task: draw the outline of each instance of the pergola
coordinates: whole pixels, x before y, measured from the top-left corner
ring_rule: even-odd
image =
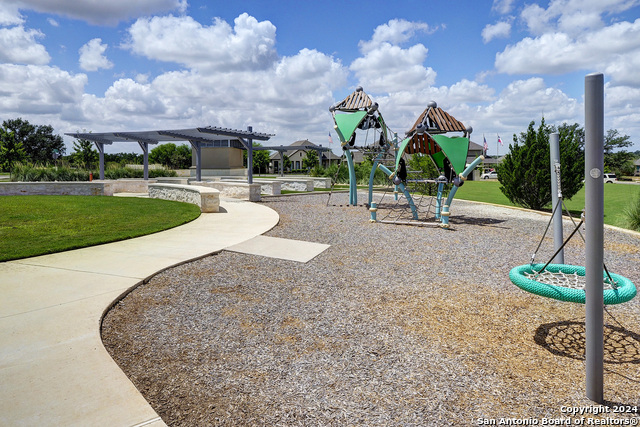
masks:
[[[100,179],[104,179],[104,145],[111,145],[115,142],[129,142],[134,141],[138,143],[143,151],[144,169],[144,179],[148,181],[148,159],[149,145],[161,142],[188,141],[193,148],[196,158],[196,180],[201,182],[201,147],[222,147],[220,137],[232,138],[227,146],[247,150],[247,171],[248,183],[253,183],[253,150],[265,150],[278,151],[284,165],[284,152],[291,150],[291,146],[281,146],[253,147],[253,140],[266,141],[275,135],[254,132],[251,126],[247,127],[247,131],[210,126],[187,129],[140,131],[124,132],[83,133],[65,133],[69,136],[94,142],[99,152],[100,174]],[[332,150],[321,146],[300,146],[295,149],[311,149],[320,152]]]
[[[201,147],[221,147],[221,137],[232,138],[227,146],[247,150],[248,183],[253,183],[253,149],[272,149],[268,147],[253,148],[253,140],[267,141],[275,135],[253,132],[251,125],[246,131],[226,128],[208,126],[204,127],[173,130],[159,130],[124,132],[80,133],[67,133],[66,135],[94,142],[99,152],[100,174],[100,179],[104,179],[104,145],[111,145],[115,142],[127,142],[134,141],[138,143],[143,151],[144,167],[144,179],[148,181],[148,159],[149,145],[162,142],[187,141],[192,145],[196,158],[196,180],[201,181]]]

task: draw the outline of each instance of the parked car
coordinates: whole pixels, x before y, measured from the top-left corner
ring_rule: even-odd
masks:
[[[611,173],[605,173],[604,176],[604,183],[613,183],[617,182],[617,178],[615,174]]]
[[[481,176],[481,179],[497,179],[498,177],[498,176],[497,172],[493,171],[485,173],[484,172]]]

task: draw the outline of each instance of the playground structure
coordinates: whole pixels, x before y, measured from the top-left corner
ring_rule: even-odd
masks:
[[[370,157],[372,164],[368,184],[368,203],[372,222],[379,222],[426,225],[433,219],[431,223],[449,229],[450,206],[457,190],[473,170],[484,159],[481,155],[470,164],[466,165],[471,129],[437,106],[435,102],[431,101],[404,138],[400,141],[397,134],[389,129],[376,103],[359,86],[352,94],[330,108],[335,125],[334,128],[339,137],[349,174],[349,205],[357,206],[357,185],[353,154],[357,150]],[[434,166],[438,176],[425,176],[424,170],[407,170],[411,156],[425,156]],[[374,202],[374,188],[375,176],[378,169],[387,177],[387,189],[379,199]],[[357,135],[365,132],[365,139],[362,145],[357,144]],[[460,131],[463,136],[447,136],[443,134]]]

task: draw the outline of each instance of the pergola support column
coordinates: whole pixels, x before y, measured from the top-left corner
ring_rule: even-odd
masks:
[[[285,165],[284,160],[284,151],[280,151],[281,165],[280,172],[280,176],[283,177],[284,175],[284,169]]]
[[[253,143],[251,138],[248,138],[247,145],[246,143],[247,149],[247,165],[248,183],[251,184],[253,183]],[[248,126],[247,129],[248,132],[252,132],[252,126]]]
[[[99,166],[100,180],[104,180],[104,143],[96,141],[93,142],[96,146],[99,153]]]
[[[196,181],[201,181],[201,145],[199,141],[189,141],[192,146],[193,147],[196,161]]]
[[[148,143],[143,141],[138,141],[139,146],[140,146],[143,151],[143,163],[144,171],[143,176],[144,180],[148,180],[149,176],[148,167]]]

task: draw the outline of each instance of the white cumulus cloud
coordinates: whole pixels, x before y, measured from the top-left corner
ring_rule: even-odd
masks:
[[[506,14],[510,13],[513,7],[514,0],[494,0],[493,2],[492,9],[496,11],[501,14]]]
[[[4,116],[8,114],[18,114],[22,115],[37,114],[58,114],[63,116],[76,109],[82,98],[83,91],[87,81],[86,75],[80,74],[73,75],[56,67],[31,65],[0,64],[0,91],[3,95],[0,99],[0,112]],[[75,119],[80,119],[82,115],[76,115]]]
[[[20,13],[19,9],[17,4],[11,4],[3,2],[0,5],[0,25],[18,25],[24,23],[24,19]]]
[[[379,93],[400,91],[409,88],[418,91],[430,86],[435,82],[436,74],[433,69],[424,65],[429,50],[423,44],[418,43],[405,48],[399,46],[408,41],[419,31],[429,31],[427,24],[395,19],[379,26],[375,29],[371,40],[361,41],[359,45],[362,56],[354,60],[350,66],[350,70],[354,72],[360,84],[367,91],[373,93]]]
[[[522,9],[521,17],[533,35],[540,35],[550,31],[561,31],[574,37],[587,31],[600,29],[606,25],[601,16],[623,12],[640,4],[639,0],[551,0],[546,9],[536,3],[528,4]]]
[[[632,64],[637,63],[637,58],[640,53],[640,18],[634,22],[620,22],[593,32],[589,33],[578,39],[571,38],[568,34],[559,32],[551,32],[535,38],[528,37],[513,45],[509,45],[504,51],[497,54],[495,64],[497,71],[511,74],[549,73],[556,74],[584,70],[594,70],[608,68],[611,72],[611,78],[615,81],[629,80],[629,66],[616,64]]]
[[[51,59],[44,46],[36,42],[36,39],[44,36],[40,31],[34,30],[26,30],[22,25],[9,28],[0,28],[0,62],[9,63],[43,65],[48,63]]]
[[[193,68],[163,73],[152,79],[119,79],[107,90],[104,97],[86,95],[83,100],[83,109],[90,120],[108,129],[133,128],[147,129],[210,125],[243,128],[250,125],[259,131],[275,133],[274,143],[288,144],[293,140],[306,138],[316,134],[326,135],[329,107],[334,101],[332,92],[346,84],[347,70],[332,57],[312,49],[303,49],[295,55],[282,57],[266,68],[248,69],[227,67],[225,71],[212,72],[200,71],[200,63]]]
[[[259,22],[253,17],[243,13],[235,19],[233,28],[226,22],[217,18],[211,26],[202,25],[189,16],[179,17],[170,16],[164,17],[142,18],[136,21],[129,29],[130,40],[126,45],[132,52],[155,60],[179,63],[191,68],[223,71],[235,69],[263,69],[270,66],[277,58],[275,47],[275,26],[268,21]]]
[[[504,21],[497,22],[499,23],[486,25],[481,34],[485,44],[496,38],[505,38],[509,37],[511,30],[511,23]]]
[[[113,67],[113,64],[104,54],[108,46],[107,44],[103,44],[101,38],[96,38],[91,40],[79,49],[79,60],[80,68],[86,71],[96,71],[100,69],[109,69]]]
[[[361,52],[366,53],[381,46],[386,44],[399,45],[408,41],[418,33],[429,33],[433,31],[428,24],[420,22],[412,22],[401,19],[393,19],[375,28],[374,33],[371,40],[365,41],[360,41],[359,46]]]

